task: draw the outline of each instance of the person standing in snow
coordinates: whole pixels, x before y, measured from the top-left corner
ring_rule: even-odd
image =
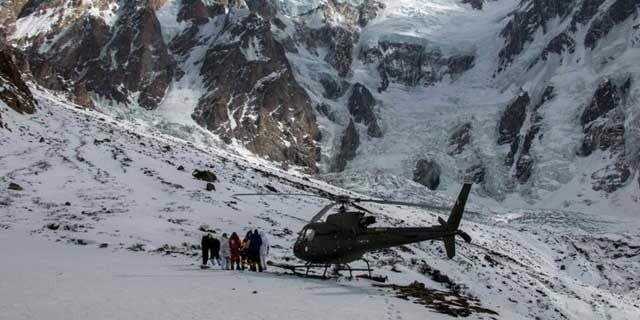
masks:
[[[209,259],[215,260],[220,265],[220,258],[219,254],[220,248],[220,244],[219,240],[214,237],[213,233],[210,232],[203,236],[201,241],[202,255],[202,263],[201,268],[208,268],[208,263]]]
[[[260,249],[260,265],[262,268],[262,270],[267,270],[266,259],[269,253],[269,243],[268,239],[263,231],[260,231],[259,234],[261,238],[262,243]]]
[[[262,240],[258,231],[259,230],[255,230],[250,233],[249,237],[248,258],[251,272],[252,271],[264,272],[262,267],[260,256],[260,252],[262,245]]]
[[[230,256],[231,264],[230,266],[232,271],[234,269],[234,265],[236,270],[240,270],[240,263],[241,257],[240,253],[241,245],[241,241],[237,233],[233,232],[229,239]]]
[[[240,251],[241,265],[241,270],[245,270],[246,266],[250,264],[249,260],[249,256],[248,254],[249,250],[250,240],[252,232],[248,231],[243,239],[241,243]]]
[[[220,240],[220,253],[222,264],[221,266],[223,270],[230,270],[231,266],[230,240],[225,232],[223,234]]]

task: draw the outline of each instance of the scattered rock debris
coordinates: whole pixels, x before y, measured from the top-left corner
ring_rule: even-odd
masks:
[[[424,305],[428,308],[440,313],[449,315],[455,317],[467,317],[474,313],[480,313],[494,315],[498,315],[497,311],[482,307],[478,298],[463,295],[456,291],[451,292],[428,288],[422,283],[417,281],[405,286],[393,284],[373,284],[374,287],[384,288],[388,288],[397,292],[397,297],[405,300],[414,299],[415,303]]]

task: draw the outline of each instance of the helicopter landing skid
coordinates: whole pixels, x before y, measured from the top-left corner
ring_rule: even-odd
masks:
[[[365,268],[353,268],[348,264],[319,264],[307,263],[303,265],[294,265],[269,261],[268,260],[267,265],[287,270],[297,275],[312,278],[330,279],[331,278],[327,276],[327,272],[332,265],[333,267],[331,271],[334,275],[339,276],[341,271],[349,271],[349,279],[353,279],[353,271],[364,271],[368,273],[369,278],[373,277],[372,276],[372,269],[371,269],[368,261],[364,259],[360,259],[366,263],[367,267]],[[315,273],[311,273],[311,270],[317,268],[322,268],[323,272],[321,276]],[[300,272],[304,270],[304,273]]]

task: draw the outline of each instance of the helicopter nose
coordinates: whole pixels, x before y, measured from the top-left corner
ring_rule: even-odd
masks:
[[[296,242],[294,245],[294,255],[298,258],[304,260],[306,260],[308,255],[305,249],[305,245],[299,242]]]

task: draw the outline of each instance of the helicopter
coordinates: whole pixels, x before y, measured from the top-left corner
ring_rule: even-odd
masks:
[[[463,231],[458,229],[472,184],[465,182],[446,222],[441,216],[438,220],[439,224],[425,227],[370,227],[377,222],[373,213],[360,205],[362,203],[372,203],[423,208],[440,211],[448,208],[439,207],[424,203],[418,203],[384,200],[356,198],[344,195],[335,195],[325,192],[320,195],[288,193],[269,193],[237,194],[233,196],[301,196],[326,198],[333,201],[321,209],[300,231],[293,247],[294,255],[301,260],[306,261],[305,265],[294,265],[275,263],[270,265],[290,270],[295,273],[301,268],[305,268],[307,277],[311,268],[324,267],[323,279],[325,277],[328,267],[333,265],[336,272],[340,270],[357,271],[368,271],[370,276],[372,271],[367,260],[362,257],[369,252],[429,240],[442,240],[448,257],[452,259],[455,255],[455,236],[459,236],[469,244],[472,238]],[[352,268],[349,264],[357,260],[363,260],[367,265],[367,269]],[[325,221],[320,221],[335,205],[339,205],[337,212],[328,215]]]

